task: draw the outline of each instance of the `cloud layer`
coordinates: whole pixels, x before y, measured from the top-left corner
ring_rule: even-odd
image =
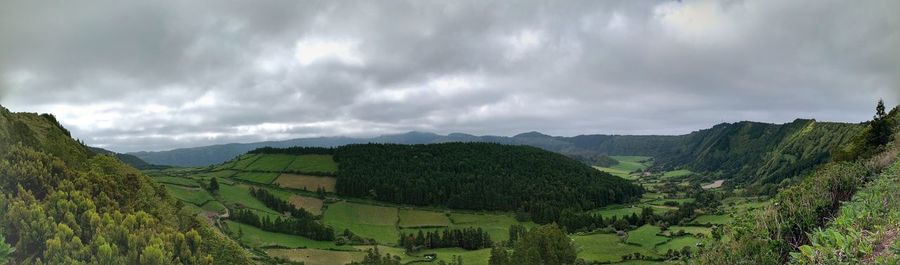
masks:
[[[685,133],[721,122],[748,120],[783,122],[802,117],[838,121],[863,121],[871,116],[874,101],[882,97],[890,104],[900,104],[900,21],[898,1],[761,1],[342,1],[118,1],[79,3],[36,1],[6,1],[0,5],[0,103],[15,111],[52,112],[84,142],[118,151],[158,150],[218,143],[328,135],[364,136],[413,130],[507,135],[534,130],[560,135],[596,133],[647,134]]]

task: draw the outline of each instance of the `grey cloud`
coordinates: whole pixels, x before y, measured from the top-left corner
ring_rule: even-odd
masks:
[[[329,135],[367,136],[411,130],[509,135],[532,130],[564,135],[595,133],[681,134],[718,123],[745,120],[783,122],[798,118],[857,122],[869,118],[874,101],[882,97],[890,104],[900,104],[900,18],[893,13],[900,8],[898,1],[733,1],[282,1],[161,1],[139,2],[102,1],[74,4],[65,2],[7,1],[0,5],[0,103],[15,111],[53,112],[79,139],[117,151],[157,150],[217,143]],[[296,58],[317,53],[297,53],[298,42],[315,43],[307,49],[332,55],[320,58]]]

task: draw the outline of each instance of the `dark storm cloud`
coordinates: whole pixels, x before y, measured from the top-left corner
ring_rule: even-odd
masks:
[[[900,7],[898,1],[771,1],[226,1],[98,1],[74,4],[62,1],[7,1],[0,5],[0,103],[15,111],[52,112],[80,139],[118,151],[154,150],[219,143],[329,135],[370,135],[414,130],[507,135],[534,130],[563,135],[590,133],[684,133],[722,122],[745,120],[784,122],[797,118],[858,122],[870,117],[875,99],[884,98],[890,104],[900,104],[900,18],[894,14]]]

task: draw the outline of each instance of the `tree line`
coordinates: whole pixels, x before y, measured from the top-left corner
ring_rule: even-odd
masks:
[[[399,245],[410,251],[422,248],[430,249],[441,248],[450,248],[457,247],[469,250],[474,250],[491,247],[493,243],[488,233],[480,228],[446,229],[439,231],[430,231],[424,232],[420,230],[415,234],[411,233],[407,234],[401,234]]]
[[[278,217],[274,219],[270,218],[268,214],[261,217],[253,211],[248,209],[241,209],[231,213],[231,219],[241,223],[257,227],[265,231],[288,234],[297,235],[320,241],[331,241],[335,239],[335,234],[333,228],[321,224],[312,219],[304,219],[289,217]]]
[[[314,215],[302,208],[298,208],[289,202],[281,199],[275,196],[265,189],[252,187],[250,189],[250,194],[269,208],[280,213],[287,213],[292,217],[298,219],[315,219]]]

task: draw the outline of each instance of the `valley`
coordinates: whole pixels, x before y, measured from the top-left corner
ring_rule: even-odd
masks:
[[[398,244],[401,236],[421,232],[473,228],[485,231],[494,243],[509,242],[510,227],[516,225],[529,229],[539,225],[531,221],[518,219],[514,211],[482,211],[387,203],[364,198],[335,194],[335,174],[342,166],[327,155],[246,154],[222,164],[205,167],[144,170],[145,174],[165,186],[169,192],[195,213],[207,217],[225,233],[258,255],[315,265],[342,264],[361,259],[368,249],[376,247],[383,253],[399,256],[403,263],[425,259],[424,254],[437,254],[437,261],[449,261],[455,256],[461,257],[465,264],[488,264],[490,248],[467,250],[459,248],[442,248],[408,251]],[[579,258],[596,262],[634,264],[625,258],[639,260],[645,264],[662,263],[679,256],[698,252],[698,246],[714,244],[712,231],[730,223],[736,215],[765,205],[767,200],[761,197],[746,197],[739,193],[714,188],[704,192],[720,194],[721,205],[706,208],[675,223],[636,225],[629,224],[621,229],[627,236],[617,235],[616,229],[602,229],[593,224],[575,229],[569,234],[577,249]],[[611,156],[619,162],[615,167],[598,169],[637,183],[647,190],[641,197],[631,202],[605,206],[578,212],[611,220],[627,219],[642,215],[643,209],[650,209],[655,216],[671,215],[683,205],[697,202],[688,193],[697,191],[697,186],[711,184],[695,181],[692,172],[685,170],[658,172],[644,171],[652,166],[653,158],[637,156]],[[237,209],[248,209],[273,218],[280,215],[250,195],[250,188],[266,190],[295,207],[305,209],[340,235],[346,230],[360,239],[339,236],[335,241],[317,241],[301,236],[266,231],[259,228],[224,218],[224,214]],[[208,188],[214,177],[220,188],[213,193]]]

